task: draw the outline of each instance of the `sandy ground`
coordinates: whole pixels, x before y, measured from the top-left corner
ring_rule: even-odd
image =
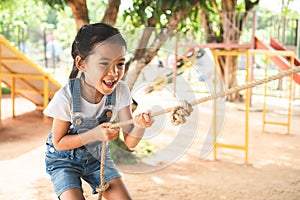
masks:
[[[122,173],[125,182],[133,198],[138,200],[191,199],[255,199],[259,200],[263,199],[294,200],[300,199],[300,131],[299,127],[300,117],[300,106],[299,102],[293,102],[293,114],[292,112],[290,134],[286,134],[286,128],[270,126],[264,133],[262,129],[262,112],[256,111],[249,112],[249,157],[248,164],[245,164],[244,151],[227,149],[218,149],[217,160],[213,160],[213,153],[209,153],[205,158],[200,158],[199,154],[202,149],[206,134],[211,123],[211,106],[207,103],[201,104],[198,110],[197,117],[189,117],[188,124],[182,130],[195,133],[191,146],[185,149],[178,158],[167,166],[161,165],[160,161],[152,163],[155,168],[154,172],[132,173],[143,169],[143,165],[129,166],[130,170],[126,166],[118,165]],[[40,111],[36,111],[31,103],[21,98],[17,98],[16,107],[17,116],[12,120],[11,115],[11,102],[8,97],[4,97],[2,103],[2,127],[0,131],[0,199],[11,200],[49,200],[56,199],[50,180],[44,169],[44,143],[51,126],[51,120],[44,121]],[[224,124],[220,141],[225,143],[244,144],[243,136],[245,132],[245,114],[240,105],[226,103],[226,111]],[[160,134],[152,136],[151,140],[156,141],[156,148],[163,148],[164,143],[171,141],[177,130],[171,125],[166,125],[166,131],[162,130]],[[281,108],[274,106],[268,115],[274,119],[287,119]],[[86,199],[97,199],[97,196],[91,196],[89,187],[84,183]],[[190,125],[199,121],[199,125],[195,131]]]

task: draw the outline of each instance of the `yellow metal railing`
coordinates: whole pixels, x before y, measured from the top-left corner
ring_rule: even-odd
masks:
[[[266,132],[266,126],[267,124],[272,125],[286,126],[287,128],[287,134],[291,133],[290,132],[291,118],[291,104],[293,97],[293,75],[290,76],[289,85],[289,92],[287,114],[287,122],[269,121],[267,119],[267,84],[264,85],[264,94],[263,113],[263,132]],[[272,56],[281,56],[290,57],[290,67],[293,68],[294,64],[294,54],[292,51],[266,50],[249,50],[249,53],[253,55],[262,55],[266,56],[266,58],[265,77],[269,76],[268,75],[268,71],[269,57]]]
[[[284,51],[262,50],[257,50],[252,49],[248,50],[240,50],[242,51],[234,50],[213,50],[214,59],[215,65],[214,76],[217,77],[217,67],[219,67],[218,56],[231,56],[246,55],[246,74],[245,81],[246,83],[250,82],[250,72],[249,74],[250,66],[250,55],[267,55],[267,66],[268,64],[269,56],[287,56],[291,58],[290,63],[291,67],[293,67],[294,59],[294,53],[290,51]],[[217,114],[217,103],[215,98],[214,103],[213,109],[214,108],[213,114],[214,124],[214,159],[217,159],[217,148],[226,148],[236,150],[243,150],[245,153],[245,163],[248,163],[249,131],[249,120],[250,94],[250,89],[246,89],[245,110],[245,125],[244,144],[239,145],[233,144],[228,144],[222,143],[217,140],[217,119],[218,121]],[[266,107],[267,87],[265,83],[264,92],[263,119],[263,131],[265,131],[265,125],[268,124],[287,126],[288,130],[288,134],[290,132],[291,112],[291,102],[293,97],[292,88],[293,90],[292,83],[293,78],[291,74],[290,79],[290,83],[289,87],[290,93],[289,92],[288,117],[287,122],[274,122],[266,120]],[[214,94],[218,93],[217,92],[217,79],[215,78],[214,81]],[[265,78],[268,74],[268,68],[266,66]]]
[[[225,148],[237,150],[243,150],[245,153],[245,160],[244,158],[245,163],[248,163],[248,154],[249,132],[249,117],[250,95],[250,90],[248,89],[246,90],[245,111],[245,129],[244,140],[244,144],[240,145],[232,144],[225,144],[217,141],[217,108],[218,110],[217,105],[216,99],[214,99],[214,109],[213,114],[214,122],[214,158],[216,161],[217,157],[217,149],[220,148]],[[245,81],[249,83],[249,55],[248,50],[213,50],[214,59],[215,65],[216,66],[219,66],[218,57],[221,56],[232,56],[245,55],[246,57],[246,74]],[[217,92],[216,90],[217,84],[216,78],[214,78],[214,94],[218,93]],[[217,70],[215,66],[214,75],[214,77],[217,77]]]

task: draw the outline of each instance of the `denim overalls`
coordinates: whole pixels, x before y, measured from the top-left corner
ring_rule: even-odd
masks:
[[[46,163],[46,171],[50,174],[54,187],[55,192],[58,196],[65,191],[72,188],[78,188],[82,189],[80,177],[91,185],[94,194],[97,193],[95,189],[100,185],[100,164],[101,146],[102,142],[93,142],[79,148],[63,151],[56,150],[53,144],[52,137],[52,130],[46,142],[47,149],[45,161]],[[104,122],[109,122],[112,115],[112,108],[115,104],[115,91],[106,97],[105,109],[99,118],[95,119],[81,117],[81,102],[80,79],[70,79],[69,84],[72,96],[72,124],[68,134],[79,134],[95,127]],[[112,179],[121,177],[121,176],[109,154],[109,150],[107,147],[104,173],[105,177],[105,183]]]

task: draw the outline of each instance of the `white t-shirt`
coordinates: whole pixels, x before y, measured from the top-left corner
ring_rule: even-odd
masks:
[[[46,108],[43,113],[48,116],[54,118],[60,119],[60,120],[72,122],[71,113],[72,115],[72,98],[71,93],[69,88],[69,84],[67,84],[58,90]],[[118,111],[127,106],[131,104],[132,102],[130,91],[127,85],[121,80],[116,87],[116,100],[115,105],[113,109],[113,115],[111,121],[115,120],[117,117]],[[86,117],[90,118],[94,118],[99,117],[104,109],[107,96],[103,96],[102,100],[96,104],[91,103],[87,101],[81,96],[81,103],[82,111],[81,115],[84,119]]]

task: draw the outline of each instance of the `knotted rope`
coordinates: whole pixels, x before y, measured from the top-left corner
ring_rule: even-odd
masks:
[[[178,125],[186,122],[185,117],[190,115],[193,110],[192,106],[211,100],[227,96],[240,91],[251,88],[266,83],[291,75],[295,73],[300,72],[300,66],[292,69],[281,72],[275,75],[272,75],[268,77],[263,79],[250,82],[243,85],[234,87],[229,89],[224,92],[220,92],[209,96],[198,99],[189,103],[185,99],[182,103],[182,105],[178,106],[172,107],[152,113],[150,117],[153,117],[167,113],[171,112],[170,118],[173,125]],[[101,185],[96,189],[99,194],[98,200],[102,200],[102,193],[109,187],[108,183],[105,183],[104,178],[105,155],[106,151],[106,142],[102,142],[101,161],[100,175]],[[126,121],[115,123],[110,126],[110,128],[115,128],[124,126],[135,123],[133,119]]]
[[[194,106],[201,103],[211,100],[224,97],[240,91],[243,90],[255,87],[256,86],[266,83],[291,75],[295,73],[300,72],[300,66],[289,70],[283,71],[275,75],[272,75],[263,79],[259,80],[252,81],[243,85],[238,86],[228,89],[224,92],[219,92],[215,94],[212,94],[208,96],[201,98],[191,102],[189,102],[190,106]],[[124,126],[135,123],[133,119],[125,121],[115,123],[110,126],[110,128],[115,128]],[[170,112],[177,107],[176,105],[176,107],[172,107],[152,113],[150,117],[153,117],[164,114]],[[172,116],[171,119],[173,118]]]
[[[186,121],[185,117],[190,115],[193,110],[192,106],[187,102],[189,101],[184,100],[180,103],[183,105],[174,107],[171,111],[170,118],[172,124],[176,126],[180,124],[185,123]]]
[[[106,155],[106,149],[107,143],[103,141],[102,142],[101,154],[100,169],[100,183],[101,183],[99,187],[96,188],[96,190],[98,193],[98,200],[101,200],[102,198],[102,193],[108,189],[109,185],[109,184],[105,182],[104,177],[104,171]]]

